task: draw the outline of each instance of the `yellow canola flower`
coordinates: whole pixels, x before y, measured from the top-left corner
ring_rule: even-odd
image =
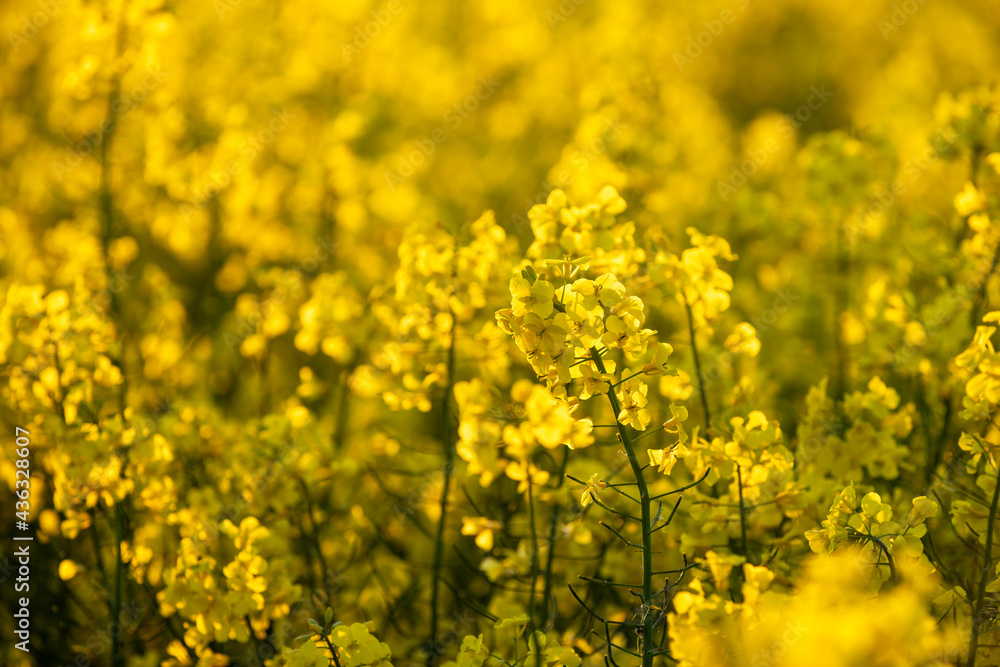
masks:
[[[573,430],[575,421],[571,415],[569,405],[564,401],[555,398],[543,387],[535,384],[531,394],[525,404],[525,410],[528,418],[534,427],[534,434],[540,444],[547,449],[553,449],[566,441],[566,434]]]
[[[651,411],[646,407],[648,402],[647,395],[649,386],[637,378],[633,378],[622,384],[616,391],[621,407],[621,412],[617,415],[618,422],[641,431],[645,430],[651,419]]]
[[[497,531],[502,527],[500,522],[482,517],[469,517],[463,517],[463,525],[461,531],[462,535],[476,535],[475,542],[478,547],[485,551],[489,551],[493,549],[495,531]]]
[[[657,450],[651,449],[647,452],[649,457],[650,465],[656,467],[658,471],[669,476],[678,461],[689,456],[693,452],[680,441],[666,448]]]
[[[670,371],[667,362],[669,357],[673,352],[673,348],[669,343],[657,343],[653,356],[649,362],[643,366],[641,370],[644,375],[659,375]]]
[[[910,527],[914,527],[920,524],[929,518],[933,518],[937,516],[939,509],[938,504],[924,496],[919,496],[912,500],[913,507],[908,516],[907,523]]]
[[[595,395],[607,394],[610,387],[609,382],[614,378],[614,362],[609,360],[604,362],[606,373],[600,373],[591,361],[582,363],[571,369],[572,376],[581,378],[583,384],[578,397],[582,400],[586,400]]]
[[[594,502],[594,496],[598,496],[599,492],[607,488],[607,483],[600,479],[598,474],[594,473],[587,482],[584,490],[581,495],[581,506],[586,507]]]
[[[967,180],[963,189],[954,199],[954,205],[959,215],[964,217],[983,210],[985,203],[985,199],[973,183]]]
[[[77,565],[73,560],[65,559],[60,562],[58,569],[58,574],[61,580],[67,581],[75,577],[79,570]]]
[[[267,347],[267,340],[265,336],[261,334],[256,333],[247,337],[242,343],[240,347],[240,351],[243,356],[254,359],[263,359],[266,353]]]
[[[1000,152],[994,152],[989,154],[986,158],[986,163],[990,165],[999,176],[1000,174]]]
[[[512,297],[511,303],[514,316],[521,317],[531,313],[543,319],[548,317],[554,311],[553,298],[555,291],[553,284],[543,280],[536,280],[532,283],[520,276],[511,277],[510,290]]]
[[[755,357],[761,349],[761,345],[754,327],[750,323],[742,322],[735,329],[726,339],[724,344],[728,351],[734,354],[746,354],[751,357]]]
[[[517,489],[518,493],[523,493],[528,490],[529,485],[544,485],[550,479],[550,474],[546,471],[539,468],[532,463],[527,464],[516,461],[511,461],[506,465],[505,472],[508,477],[513,480],[519,482]]]
[[[581,302],[586,310],[594,310],[599,305],[610,308],[621,302],[625,297],[625,287],[613,274],[607,273],[594,280],[580,279],[574,282],[572,286],[572,291],[581,296]]]

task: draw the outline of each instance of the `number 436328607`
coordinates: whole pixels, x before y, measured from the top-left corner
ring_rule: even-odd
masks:
[[[30,463],[28,458],[30,441],[28,437],[31,433],[20,427],[16,427],[16,446],[15,453],[17,457],[16,464],[16,472],[15,491],[19,500],[16,503],[16,517],[22,521],[27,521],[30,507],[29,499]]]

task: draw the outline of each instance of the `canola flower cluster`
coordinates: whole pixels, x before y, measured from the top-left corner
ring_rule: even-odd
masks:
[[[0,521],[0,538],[31,535],[30,621],[30,652],[16,647],[12,614],[0,619],[0,663],[15,666],[498,667],[894,665],[975,667],[1000,663],[1000,431],[996,421],[1000,399],[1000,159],[999,18],[991,2],[827,5],[791,0],[665,6],[653,2],[412,4],[403,0],[268,4],[254,1],[56,0],[0,7],[5,64],[0,74],[0,397],[2,491],[26,513],[28,529]],[[12,447],[16,428],[32,433],[26,456]],[[13,586],[13,559],[0,562],[0,587]]]

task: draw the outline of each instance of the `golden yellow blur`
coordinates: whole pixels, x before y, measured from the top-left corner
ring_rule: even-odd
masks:
[[[0,6],[0,473],[5,516],[0,521],[0,665],[158,667],[567,666],[793,667],[798,665],[985,666],[999,662],[1000,355],[993,346],[1000,314],[1000,13],[992,0],[877,0],[854,4],[781,0],[484,2],[188,0],[28,0]]]

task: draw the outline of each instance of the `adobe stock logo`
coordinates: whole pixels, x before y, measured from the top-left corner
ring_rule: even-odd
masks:
[[[893,4],[888,20],[882,19],[878,21],[877,25],[885,41],[888,41],[891,34],[897,31],[906,24],[909,20],[928,0],[906,0],[900,4]]]
[[[20,30],[16,32],[8,32],[8,38],[11,48],[15,54],[19,52],[22,46],[35,37],[41,29],[45,27],[59,11],[61,5],[67,4],[69,0],[42,0],[35,5],[39,8],[28,16],[22,16],[20,22]]]
[[[685,68],[691,64],[703,54],[704,50],[712,46],[717,38],[725,31],[726,26],[735,23],[737,16],[732,9],[722,9],[717,18],[702,21],[705,29],[687,38],[686,45],[684,52],[678,51],[673,52],[673,60],[679,72],[683,73]],[[748,7],[750,0],[733,0],[739,12],[743,12]]]
[[[415,147],[397,158],[396,170],[386,169],[385,179],[391,190],[395,191],[397,186],[416,173],[418,169],[433,156],[439,145],[444,144],[450,137],[449,132],[440,126],[435,128],[424,137],[416,139],[412,142]],[[478,79],[473,93],[454,105],[442,115],[442,119],[452,131],[456,130],[484,103],[491,97],[501,84],[490,75]]]
[[[101,144],[132,111],[145,101],[148,96],[167,78],[167,74],[157,69],[155,63],[148,63],[145,69],[143,79],[129,90],[124,91],[110,104],[110,112],[100,126],[85,135],[66,150],[66,158],[62,161],[53,161],[51,165],[54,173],[61,183],[66,175],[82,163],[85,156],[92,155]]]
[[[721,200],[725,202],[748,182],[749,177],[753,176],[780,148],[776,139],[772,137],[766,140],[761,147],[753,148],[747,151],[747,157],[739,165],[735,164],[730,167],[730,174],[727,181],[716,181],[716,188]],[[773,128],[788,141],[794,140],[796,131],[813,117],[833,95],[833,91],[828,90],[825,84],[810,87],[810,94],[806,101],[792,112],[781,117]]]
[[[370,15],[372,19],[363,25],[355,27],[354,38],[351,42],[341,42],[340,47],[343,63],[345,67],[350,65],[355,57],[370,45],[375,38],[392,22],[393,18],[401,12],[403,8],[400,0],[390,0],[387,4],[385,9],[371,10]]]

